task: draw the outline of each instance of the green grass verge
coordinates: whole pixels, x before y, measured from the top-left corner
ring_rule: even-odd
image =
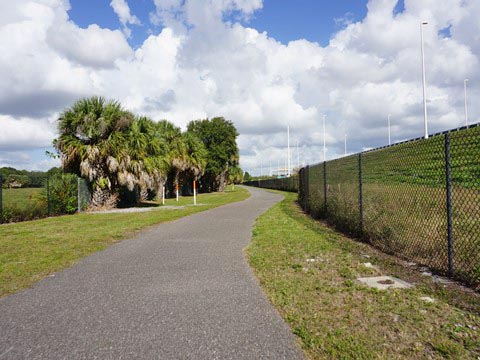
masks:
[[[308,357],[313,358],[365,359],[380,358],[478,358],[480,354],[480,298],[477,294],[463,290],[454,284],[446,285],[435,283],[415,270],[406,266],[399,260],[381,253],[368,245],[356,242],[335,232],[320,222],[314,220],[303,214],[296,203],[296,194],[284,193],[285,199],[257,219],[253,232],[253,239],[247,250],[248,258],[269,298],[299,338]],[[358,276],[392,275],[417,284],[414,289],[381,291],[367,288],[356,281]],[[426,296],[433,298],[435,302],[429,303],[420,298]],[[378,268],[365,267],[364,262],[370,262]]]
[[[238,187],[233,191],[227,191],[223,193],[201,194],[197,197],[202,206],[189,206],[177,209],[161,209],[139,213],[83,214],[56,217],[13,224],[0,225],[0,296],[11,293],[31,285],[40,279],[63,268],[70,266],[80,259],[94,252],[104,249],[109,245],[122,239],[132,236],[133,232],[148,226],[176,219],[225,204],[243,200],[249,197],[249,191]],[[190,198],[182,198],[182,203],[193,202]]]

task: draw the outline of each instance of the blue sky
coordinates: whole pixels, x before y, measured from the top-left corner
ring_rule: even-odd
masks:
[[[344,27],[344,21],[360,21],[365,17],[367,0],[337,0],[333,1],[325,0],[265,0],[263,9],[258,12],[249,24],[252,27],[260,31],[266,31],[272,37],[284,43],[293,40],[304,38],[310,41],[317,42],[324,46],[327,45],[332,34]]]
[[[327,45],[332,34],[342,29],[347,21],[360,21],[365,17],[367,10],[367,0],[264,0],[263,9],[256,12],[251,19],[242,22],[244,26],[252,27],[261,32],[266,31],[268,35],[283,43],[303,38],[313,42],[318,42],[323,46]],[[70,0],[71,8],[69,14],[72,21],[84,28],[91,24],[95,23],[103,27],[116,30],[122,26],[110,5],[110,0]],[[149,14],[156,9],[152,0],[129,1],[131,13],[139,18],[143,25],[130,27],[133,33],[128,43],[135,48],[139,47],[151,32],[157,33],[162,29],[150,23]],[[403,4],[402,0],[398,5]]]

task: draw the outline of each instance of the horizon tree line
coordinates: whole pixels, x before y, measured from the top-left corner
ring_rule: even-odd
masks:
[[[239,167],[239,153],[236,139],[239,134],[232,122],[221,117],[190,121],[185,132],[167,120],[155,121],[145,116],[137,116],[122,107],[119,102],[95,96],[76,101],[73,105],[62,112],[57,122],[59,137],[52,142],[61,159],[61,165],[65,172],[73,173],[88,180],[91,190],[91,204],[95,207],[113,207],[122,202],[136,202],[160,197],[164,186],[171,190],[178,186],[188,193],[191,182],[196,181],[201,192],[224,191],[227,182],[241,182],[242,171]]]

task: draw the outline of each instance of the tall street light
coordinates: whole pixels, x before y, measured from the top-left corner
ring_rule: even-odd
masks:
[[[388,114],[388,145],[391,145],[391,114]]]
[[[300,166],[300,161],[299,148],[299,144],[298,139],[296,143],[297,151],[297,167],[299,170]]]
[[[290,135],[289,124],[287,127],[287,177],[290,177],[291,173],[290,168]]]
[[[429,24],[425,21],[420,24],[421,36],[421,46],[422,66],[422,70],[423,90],[423,94],[424,116],[424,130],[425,134],[424,135],[425,139],[428,139],[428,128],[427,107],[427,103],[426,84],[425,67],[424,46],[424,42],[423,29],[424,25],[425,25]]]
[[[464,92],[465,110],[465,125],[468,126],[468,117],[467,100],[467,82],[469,81],[468,79],[464,79]]]

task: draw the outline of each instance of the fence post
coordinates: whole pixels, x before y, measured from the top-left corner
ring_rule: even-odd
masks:
[[[450,152],[450,134],[446,132],[445,137],[445,150],[446,190],[446,199],[447,221],[447,232],[448,266],[448,274],[451,278],[453,275],[453,221],[452,212],[451,189],[451,175]]]
[[[327,176],[326,161],[324,161],[324,170],[323,168],[324,176],[324,210],[325,218],[327,215]]]
[[[0,224],[2,224],[3,218],[3,177],[1,173],[0,175]]]
[[[51,214],[51,206],[50,195],[49,178],[47,178],[46,186],[47,188],[47,215],[50,216]]]
[[[77,212],[80,213],[81,211],[81,202],[80,185],[81,187],[80,181],[80,177],[77,177]]]
[[[309,165],[307,165],[305,169],[305,189],[306,187],[305,196],[305,200],[306,198],[305,205],[305,212],[308,214],[310,212],[309,199],[310,195],[309,178]]]
[[[303,210],[306,211],[307,205],[307,193],[306,170],[306,165],[303,169],[302,176],[302,186],[304,197],[303,206]]]
[[[363,189],[362,168],[362,153],[359,153],[358,156],[359,176],[359,225],[360,235],[363,236]]]

